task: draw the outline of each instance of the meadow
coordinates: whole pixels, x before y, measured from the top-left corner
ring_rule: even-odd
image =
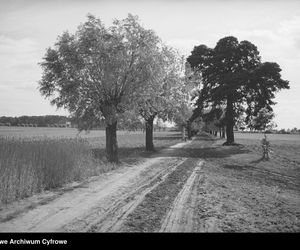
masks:
[[[60,187],[67,183],[75,181],[80,181],[99,174],[110,171],[118,167],[133,164],[154,153],[145,152],[144,148],[145,142],[145,134],[141,132],[118,131],[118,142],[120,163],[119,165],[108,163],[105,157],[105,131],[97,130],[79,133],[75,128],[58,128],[0,127],[0,204],[6,204],[19,199],[30,196],[41,191]],[[154,144],[157,151],[181,141],[181,134],[174,132],[154,132]]]
[[[235,133],[235,140],[238,146],[225,147],[220,145],[226,140],[217,140],[215,148],[207,149],[204,154],[207,158],[208,167],[206,173],[210,182],[209,195],[203,204],[211,209],[209,214],[205,215],[210,217],[213,213],[216,218],[220,218],[219,227],[221,231],[226,232],[299,232],[300,228],[300,147],[300,136],[296,134],[267,134],[271,151],[269,160],[262,159],[262,151],[261,140],[265,135],[257,133]],[[201,204],[199,207],[200,215],[203,216]],[[218,208],[219,203],[223,205]]]
[[[279,173],[292,176],[298,177],[298,184],[300,184],[300,177],[299,173],[300,161],[300,134],[267,134],[267,138],[270,143],[270,151],[271,160],[267,162],[263,162],[259,163],[264,166],[263,167],[267,169],[276,171]],[[250,151],[262,155],[262,148],[260,142],[263,137],[263,134],[241,133],[235,133],[236,142],[244,145],[246,149]],[[276,168],[274,167],[276,164]]]

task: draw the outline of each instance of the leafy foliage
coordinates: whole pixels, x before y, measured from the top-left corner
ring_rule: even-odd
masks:
[[[256,130],[260,130],[264,131],[267,129],[271,129],[274,127],[274,123],[272,123],[272,120],[274,117],[275,116],[273,112],[268,110],[267,108],[262,108],[257,114],[257,116],[253,117],[253,118],[250,124],[251,128],[255,129]]]
[[[177,104],[182,101],[187,93],[184,88],[184,82],[181,75],[183,74],[184,66],[184,61],[175,50],[161,43],[161,48],[158,48],[154,51],[152,51],[152,64],[150,65],[153,77],[148,79],[144,86],[137,95],[138,97],[135,105],[133,102],[132,109],[136,109],[136,113],[142,116],[146,120],[152,117],[158,117],[164,121],[172,119],[177,111]]]
[[[196,46],[187,60],[191,67],[194,73],[201,76],[201,91],[199,91],[196,102],[195,117],[201,115],[205,109],[209,108],[213,111],[221,106],[225,106],[225,118],[227,141],[230,143],[234,142],[233,128],[238,119],[242,114],[246,113],[246,122],[248,123],[252,116],[256,116],[259,110],[264,107],[271,111],[271,105],[276,104],[273,100],[277,91],[289,88],[289,82],[281,79],[280,68],[277,63],[266,62],[262,63],[259,53],[256,46],[248,41],[244,41],[238,42],[237,38],[231,36],[220,39],[213,50],[205,45]]]
[[[50,102],[58,107],[67,108],[73,115],[86,121],[83,129],[88,129],[90,124],[95,120],[99,120],[104,117],[107,124],[111,124],[117,120],[118,114],[123,112],[126,106],[133,101],[136,94],[144,87],[144,83],[150,79],[153,75],[148,66],[151,59],[149,52],[155,48],[159,40],[153,31],[144,29],[138,22],[137,17],[130,15],[124,20],[114,20],[112,27],[106,28],[100,20],[89,14],[87,21],[79,26],[76,34],[70,34],[66,32],[59,36],[54,48],[49,48],[41,65],[43,69],[43,79],[39,82],[41,95],[52,98]]]

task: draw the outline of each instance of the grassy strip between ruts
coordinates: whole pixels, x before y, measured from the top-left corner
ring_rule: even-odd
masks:
[[[144,199],[136,208],[127,218],[121,230],[121,231],[132,232],[151,232],[158,231],[165,216],[171,207],[175,199],[182,188],[193,171],[196,166],[197,160],[193,158],[187,160],[181,164],[171,173],[169,175],[164,182],[159,185],[149,193],[145,197]]]

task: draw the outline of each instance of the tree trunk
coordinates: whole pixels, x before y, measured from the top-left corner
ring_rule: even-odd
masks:
[[[185,141],[186,141],[186,130],[185,126],[182,126],[182,140]]]
[[[234,144],[234,134],[233,130],[234,126],[234,119],[233,102],[232,98],[233,99],[232,95],[228,95],[227,98],[226,116],[226,136],[227,140],[225,143],[225,145],[230,145]]]
[[[224,140],[225,136],[225,127],[222,127],[222,134],[221,138],[223,138]]]
[[[153,136],[153,123],[155,116],[150,116],[146,121],[146,151],[154,151]]]
[[[117,163],[119,162],[118,155],[117,135],[116,130],[117,132],[117,121],[116,121],[111,124],[107,124],[106,127],[106,156],[108,161],[113,163]]]
[[[187,136],[189,140],[191,139],[192,135],[191,126],[191,122],[189,121],[187,121]]]

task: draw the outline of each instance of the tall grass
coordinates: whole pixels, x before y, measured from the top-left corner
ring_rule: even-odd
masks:
[[[68,182],[81,180],[83,178],[98,174],[105,171],[99,160],[94,159],[87,141],[83,139],[53,139],[49,138],[37,139],[25,139],[0,137],[0,204],[6,203],[29,196],[40,191],[49,189],[59,187]]]
[[[100,136],[84,138],[30,137],[22,137],[0,136],[0,205],[30,196],[36,193],[53,188],[60,187],[67,183],[74,181],[79,181],[98,174],[109,171],[118,167],[114,164],[108,163],[105,157],[105,139]],[[144,157],[144,134],[127,133],[118,136],[119,148],[119,156],[125,164],[131,164],[137,162],[139,157]],[[176,134],[161,133],[158,137],[154,137],[154,143],[157,150],[177,143],[181,141],[181,137]]]

